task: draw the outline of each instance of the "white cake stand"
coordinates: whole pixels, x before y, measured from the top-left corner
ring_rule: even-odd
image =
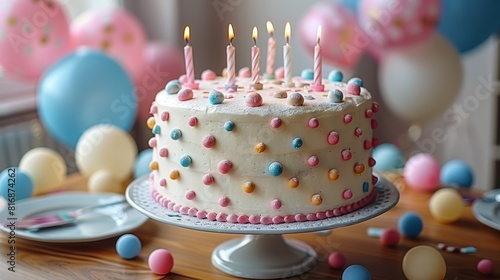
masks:
[[[133,207],[151,218],[160,222],[191,229],[202,231],[239,234],[247,234],[243,238],[233,239],[225,242],[216,247],[212,254],[212,264],[219,269],[228,274],[240,277],[256,279],[271,279],[292,277],[308,272],[317,266],[316,253],[310,246],[297,240],[290,240],[283,238],[282,234],[318,231],[347,226],[362,222],[380,215],[395,206],[399,199],[399,192],[392,184],[381,178],[376,186],[377,194],[375,201],[369,205],[354,212],[341,216],[322,220],[297,223],[289,223],[265,225],[257,224],[236,224],[224,222],[211,221],[177,213],[160,205],[152,198],[149,188],[149,180],[146,176],[131,182],[126,191],[126,198]]]

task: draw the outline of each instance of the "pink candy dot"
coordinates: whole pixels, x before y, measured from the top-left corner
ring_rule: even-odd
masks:
[[[217,169],[218,167],[218,171],[222,174],[226,174],[230,172],[232,170],[233,166],[232,162],[228,160],[221,160],[218,164]]]
[[[335,131],[331,131],[333,132],[330,132],[327,138],[328,143],[332,145],[334,145],[338,143],[340,139],[340,138],[339,134]]]
[[[379,104],[377,102],[373,102],[372,105],[372,109],[373,113],[377,113],[379,109]]]
[[[369,109],[368,108],[365,112],[365,117],[368,118],[372,118],[373,116],[373,111]]]
[[[193,200],[196,196],[196,195],[195,191],[191,190],[188,190],[185,195],[185,198],[188,200]]]
[[[215,178],[210,174],[206,174],[202,177],[202,181],[204,185],[211,185],[215,182]]]
[[[337,269],[341,269],[345,266],[346,262],[346,258],[345,257],[342,253],[338,252],[333,252],[329,255],[328,259],[328,263],[332,268]]]
[[[230,199],[226,196],[219,198],[218,203],[221,207],[227,207],[229,205]]]
[[[362,135],[362,131],[361,128],[356,128],[354,131],[354,133],[356,137],[360,137]]]
[[[478,272],[484,275],[489,275],[493,274],[494,270],[494,264],[491,260],[487,259],[483,259],[478,262],[477,267]]]
[[[375,185],[378,181],[378,177],[377,177],[373,175],[372,176],[372,184]]]
[[[159,180],[159,185],[163,187],[166,187],[167,183],[166,179],[163,178]]]
[[[172,255],[168,250],[162,249],[156,249],[149,255],[148,260],[148,265],[152,272],[159,275],[163,275],[168,274],[171,270],[174,264],[174,260]]]
[[[158,112],[158,109],[156,105],[154,104],[152,104],[150,108],[150,114],[154,114]]]
[[[344,149],[343,151],[342,149],[341,156],[344,161],[350,160],[352,157],[352,155],[349,149]]]
[[[348,199],[352,198],[352,194],[353,195],[351,191],[349,190],[344,190],[343,193],[343,197],[344,199]]]
[[[281,205],[281,201],[278,199],[273,199],[271,202],[271,207],[274,209],[280,209],[282,204]]]
[[[207,148],[213,148],[216,142],[215,136],[209,134],[205,136],[202,141],[203,146]]]
[[[192,127],[195,127],[198,123],[198,119],[195,117],[190,117],[188,120],[188,125]]]
[[[283,79],[284,77],[284,72],[285,72],[283,67],[280,67],[276,69],[275,72],[275,78],[278,79]]]
[[[384,246],[395,246],[399,243],[400,237],[400,235],[398,231],[394,229],[390,228],[389,229],[385,229],[382,233],[380,237],[380,243]]]
[[[168,156],[168,152],[167,148],[161,148],[159,151],[159,156],[164,158]]]
[[[368,163],[369,167],[373,167],[376,163],[375,159],[371,157],[368,159]]]
[[[317,156],[313,155],[311,156],[307,159],[307,161],[308,165],[314,167],[312,166],[317,166],[319,163],[319,158]]]
[[[343,118],[344,123],[348,124],[349,123],[352,121],[352,115],[350,114],[346,114]]]
[[[212,70],[208,69],[206,70],[204,70],[201,75],[201,79],[205,81],[214,80],[217,78],[217,74]]]
[[[311,118],[310,120],[309,118],[308,125],[311,128],[317,128],[319,125],[319,121],[315,118]]]
[[[282,124],[282,123],[281,119],[276,117],[277,118],[273,118],[270,123],[271,127],[274,128],[279,128]]]
[[[160,117],[162,121],[166,122],[167,121],[169,120],[169,112],[165,111],[163,112],[162,112]]]
[[[365,140],[363,144],[364,149],[367,150],[371,149],[372,145],[372,142],[368,140]]]
[[[356,83],[349,83],[347,86],[347,93],[354,95],[360,95],[361,90],[359,85]]]
[[[242,67],[238,72],[238,77],[247,78],[249,78],[251,76],[251,72],[249,67]]]
[[[191,99],[195,96],[194,95],[193,91],[189,88],[182,88],[178,93],[178,95],[177,96],[179,101],[186,101]]]
[[[260,94],[256,92],[251,92],[253,93],[249,93],[245,98],[245,105],[249,107],[258,107],[262,105],[263,104],[263,100],[261,95]]]
[[[157,146],[157,139],[153,137],[154,138],[150,138],[148,141],[148,143],[149,147],[154,148]]]
[[[378,122],[374,119],[372,119],[371,122],[371,127],[372,129],[376,129],[378,126]]]

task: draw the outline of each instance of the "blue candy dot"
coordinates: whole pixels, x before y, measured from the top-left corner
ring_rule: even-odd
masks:
[[[182,136],[182,132],[178,129],[172,129],[171,133],[170,134],[171,139],[175,140],[179,140]]]
[[[343,79],[343,73],[341,71],[337,70],[334,70],[330,71],[328,76],[328,80],[332,82],[341,82]]]
[[[402,235],[410,238],[414,238],[418,237],[421,232],[423,228],[423,223],[421,217],[417,214],[413,212],[407,212],[400,217],[398,221],[398,230]]]
[[[342,275],[342,280],[372,280],[371,275],[369,271],[364,266],[358,265],[351,265],[345,269]]]
[[[148,174],[152,171],[149,167],[149,163],[151,162],[153,150],[149,148],[144,150],[139,153],[135,160],[134,167],[134,178],[137,178]]]
[[[234,122],[230,121],[227,121],[226,123],[225,121],[224,128],[226,131],[231,131],[233,130],[235,125]]]
[[[468,164],[463,161],[459,160],[452,160],[445,163],[442,167],[440,173],[440,180],[443,185],[447,185],[454,186],[462,188],[470,188],[472,185],[474,180],[474,176],[473,172],[471,168]]]
[[[220,104],[224,101],[224,94],[221,92],[217,90],[213,90],[209,93],[208,98],[209,103],[213,105]]]
[[[343,102],[343,96],[344,96],[341,90],[336,89],[334,90],[330,90],[328,94],[328,98],[330,102],[336,103],[340,103]]]
[[[130,259],[134,258],[138,256],[140,252],[142,247],[141,242],[138,237],[132,234],[124,234],[117,240],[115,248],[119,256],[125,259]]]
[[[181,88],[182,87],[179,80],[171,80],[166,84],[165,89],[168,95],[169,94],[177,94]]]
[[[23,172],[17,167],[9,167],[0,173],[0,195],[8,201],[13,202],[23,199],[31,197],[33,190],[33,183],[31,178],[28,174]],[[11,197],[14,193],[8,190],[15,190],[15,197]],[[8,196],[10,192],[10,197]]]
[[[299,149],[303,144],[303,142],[301,138],[296,138],[292,140],[292,145],[295,149]]]
[[[182,156],[181,156],[179,161],[180,161],[181,166],[185,167],[189,167],[191,165],[192,161],[191,157],[186,155]]]
[[[161,127],[159,125],[155,125],[152,130],[152,133],[155,134],[160,134],[161,132]]]
[[[301,76],[302,78],[308,80],[310,80],[314,79],[314,74],[313,70],[309,69],[304,69],[303,71],[302,69]]]
[[[376,162],[375,166],[373,168],[374,170],[383,172],[403,168],[405,163],[405,158],[402,152],[399,148],[392,144],[388,143],[384,143],[379,145],[373,149],[373,153],[372,156]]]
[[[361,87],[363,87],[363,82],[360,78],[356,77],[351,78],[348,82],[348,84],[351,83],[355,83],[359,85]]]
[[[363,182],[362,188],[363,192],[368,192],[369,190],[369,183],[367,182]]]
[[[270,175],[274,176],[278,176],[282,174],[283,170],[283,167],[281,163],[277,162],[272,162],[269,166],[269,171]]]

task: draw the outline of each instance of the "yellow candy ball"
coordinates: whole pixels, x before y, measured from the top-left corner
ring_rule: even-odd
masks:
[[[265,151],[266,149],[266,145],[263,143],[259,143],[257,144],[256,144],[254,148],[257,153],[261,153]]]
[[[170,179],[175,180],[177,180],[180,176],[180,174],[178,170],[172,170],[169,175]]]
[[[297,188],[299,186],[299,182],[298,178],[294,177],[290,178],[288,182],[288,186],[291,188]]]
[[[311,198],[311,203],[316,206],[321,204],[323,200],[321,195],[319,194],[314,194]]]
[[[443,280],[446,274],[446,263],[440,252],[432,247],[424,245],[414,247],[407,252],[403,259],[402,266],[404,274],[408,280]]]
[[[20,161],[19,166],[20,170],[29,175],[33,182],[33,193],[34,195],[46,193],[56,190],[66,178],[67,167],[64,160],[60,154],[51,149],[41,147],[39,148],[35,148],[24,154]]]
[[[248,193],[252,193],[255,189],[255,185],[254,183],[249,181],[250,182],[245,182],[242,187],[244,192]]]
[[[429,205],[429,209],[431,214],[438,222],[447,223],[451,223],[457,221],[461,216],[464,208],[464,204],[461,196],[458,191],[452,188],[443,188],[434,193],[430,199]]]
[[[328,176],[330,180],[336,180],[338,179],[340,175],[338,170],[336,169],[330,169],[328,173]]]
[[[154,118],[155,117],[151,117],[149,118],[148,118],[147,122],[147,126],[149,129],[153,129],[154,125],[155,127],[156,122]]]
[[[89,178],[87,186],[89,192],[97,193],[104,192],[123,193],[122,186],[119,180],[110,172],[106,170],[100,170],[93,173]]]

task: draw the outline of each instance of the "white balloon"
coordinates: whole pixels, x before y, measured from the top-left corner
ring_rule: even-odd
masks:
[[[458,94],[462,84],[463,74],[462,65],[459,54],[448,41],[437,34],[433,34],[429,39],[416,45],[405,48],[391,50],[384,54],[381,63],[379,74],[379,82],[382,96],[386,104],[393,113],[405,120],[413,122],[422,122],[445,110],[451,104]]]
[[[119,180],[110,172],[106,170],[100,170],[95,172],[89,177],[87,185],[88,191],[94,193],[108,192],[117,193],[122,193],[122,186]]]
[[[135,160],[137,153],[137,147],[133,138],[125,131],[115,126],[104,124],[91,127],[83,133],[78,141],[75,152],[76,163],[79,170],[82,174],[89,176],[95,172],[101,170],[107,170],[112,174],[121,182],[130,177],[132,173]]]

